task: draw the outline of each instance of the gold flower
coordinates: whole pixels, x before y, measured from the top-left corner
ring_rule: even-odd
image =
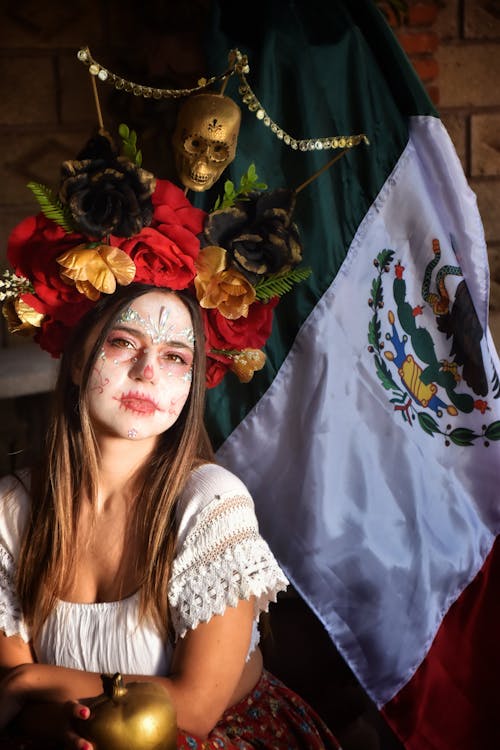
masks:
[[[119,248],[108,245],[98,245],[92,248],[82,244],[58,257],[57,261],[63,268],[60,274],[62,279],[67,283],[76,285],[79,292],[94,301],[100,297],[100,293],[112,294],[116,289],[117,283],[124,286],[130,284],[134,278],[136,270],[135,264],[128,255]]]
[[[10,333],[19,333],[27,335],[31,335],[35,328],[39,328],[45,316],[43,313],[39,313],[19,298],[15,299],[11,299],[5,302],[2,307],[2,312],[7,322],[7,326]]]
[[[254,349],[244,349],[236,355],[231,357],[230,369],[234,372],[242,383],[248,383],[252,378],[255,371],[261,370],[264,366],[266,360],[266,356],[263,351]]]
[[[198,300],[202,308],[217,308],[224,317],[232,320],[241,317],[247,317],[250,305],[255,301],[256,295],[255,290],[251,283],[240,273],[231,268],[226,268],[226,249],[215,246],[209,246],[201,250],[196,261],[197,275],[194,280]]]

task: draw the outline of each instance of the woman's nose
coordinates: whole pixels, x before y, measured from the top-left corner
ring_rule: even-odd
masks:
[[[156,372],[157,366],[155,363],[153,353],[146,349],[144,349],[132,358],[132,375],[135,380],[144,380],[150,382],[155,383],[157,374]]]

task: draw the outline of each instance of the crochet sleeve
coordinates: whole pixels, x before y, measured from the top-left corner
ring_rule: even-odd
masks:
[[[16,561],[19,549],[21,529],[27,512],[28,498],[22,484],[15,477],[10,476],[0,479],[0,628],[7,636],[20,635],[25,642],[29,641],[30,637],[23,618],[15,587]]]
[[[182,638],[189,629],[194,629],[199,623],[209,621],[213,615],[222,614],[227,606],[236,606],[239,600],[255,597],[255,617],[267,610],[270,602],[275,601],[277,593],[287,587],[288,582],[266,542],[259,533],[253,501],[243,484],[239,483],[234,489],[221,494],[214,494],[192,516],[173,564],[169,590],[169,600],[176,636]]]

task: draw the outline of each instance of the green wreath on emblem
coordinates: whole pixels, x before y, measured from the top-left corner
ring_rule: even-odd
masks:
[[[484,412],[488,407],[486,401],[473,398],[469,393],[457,393],[455,389],[461,378],[457,361],[437,360],[432,337],[427,330],[416,325],[415,318],[422,308],[412,308],[406,300],[406,284],[403,278],[404,267],[396,263],[393,288],[399,324],[405,333],[400,336],[394,313],[390,310],[387,316],[393,332],[385,334],[385,339],[391,342],[395,351],[385,351],[385,345],[382,339],[379,312],[384,306],[383,274],[389,272],[394,259],[394,250],[384,248],[373,261],[378,272],[371,285],[371,296],[367,302],[373,312],[368,325],[368,350],[373,356],[376,373],[384,389],[391,392],[390,402],[405,421],[411,426],[416,419],[424,432],[432,436],[436,433],[442,435],[446,445],[470,446],[479,438],[486,447],[493,441],[500,440],[500,419],[483,426],[480,435],[467,427],[453,427],[449,423],[443,431],[431,412],[439,419],[446,413],[454,417],[460,412],[469,414],[475,408]],[[437,262],[435,257],[427,267],[423,287],[428,291],[430,273]],[[500,389],[498,376],[495,372],[492,389],[494,398],[498,398]],[[387,362],[394,362],[401,382],[396,381]],[[406,354],[406,346],[409,341],[419,359],[418,363],[412,353]],[[439,395],[438,386],[444,389],[448,400],[444,401]],[[459,268],[447,266],[448,273],[458,274]],[[419,411],[418,405],[426,410]],[[424,368],[419,364],[424,361]]]

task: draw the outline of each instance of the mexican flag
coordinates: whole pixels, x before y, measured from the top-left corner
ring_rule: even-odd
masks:
[[[408,750],[450,750],[499,747],[500,695],[495,679],[500,670],[500,547],[497,537],[500,527],[500,364],[488,327],[489,276],[485,238],[476,203],[447,132],[378,7],[368,0],[257,1],[245,7],[243,24],[235,3],[215,2],[207,43],[209,71],[222,71],[233,47],[249,57],[248,81],[271,118],[296,139],[366,133],[370,143],[355,146],[298,194],[295,215],[312,275],[285,295],[276,309],[272,335],[266,346],[267,365],[245,386],[229,375],[208,396],[207,418],[219,461],[244,479],[254,497],[260,527],[294,587],[321,621],[338,650]],[[328,162],[334,151],[292,151],[245,108],[233,78],[225,92],[242,105],[243,117],[236,158],[224,176],[236,183],[252,162],[268,187],[298,187]]]

